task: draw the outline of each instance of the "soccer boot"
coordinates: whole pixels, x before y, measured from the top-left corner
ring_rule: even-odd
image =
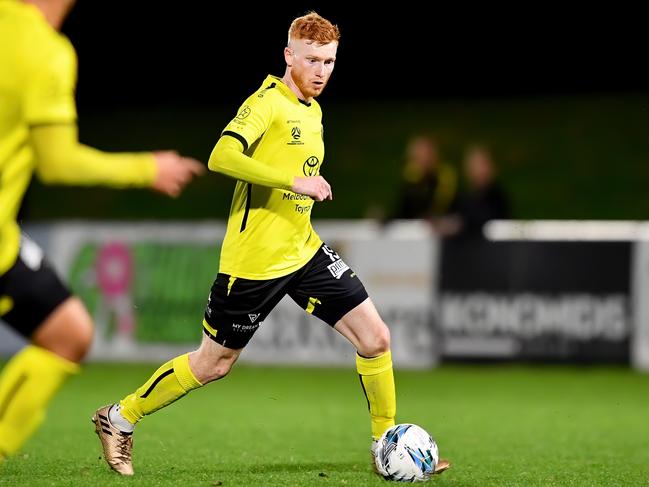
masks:
[[[120,474],[129,476],[134,474],[132,463],[132,452],[133,440],[132,433],[124,433],[112,425],[109,419],[109,411],[112,405],[108,405],[98,409],[92,419],[92,421],[95,425],[95,430],[101,442],[105,460],[112,469]]]

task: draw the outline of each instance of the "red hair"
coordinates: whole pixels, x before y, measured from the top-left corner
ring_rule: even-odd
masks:
[[[320,44],[327,44],[331,42],[338,42],[340,38],[340,33],[338,27],[312,10],[305,15],[297,18],[291,23],[288,35],[289,41],[292,39],[302,39],[314,41]]]

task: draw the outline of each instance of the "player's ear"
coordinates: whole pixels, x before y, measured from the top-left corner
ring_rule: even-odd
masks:
[[[288,67],[291,67],[293,61],[294,53],[293,49],[287,46],[284,50],[284,55],[286,63]]]

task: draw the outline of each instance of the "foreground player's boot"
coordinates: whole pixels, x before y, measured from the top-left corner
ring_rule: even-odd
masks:
[[[122,475],[134,475],[132,463],[132,450],[133,440],[132,433],[125,433],[114,427],[109,418],[109,411],[111,404],[98,409],[92,419],[95,426],[95,430],[101,442],[104,453],[104,458],[111,468]]]
[[[380,471],[376,462],[376,452],[378,448],[378,440],[372,440],[370,451],[371,453],[371,461],[372,467],[375,473],[382,476],[385,475]],[[445,459],[440,458],[437,463],[433,474],[440,474],[449,469],[451,465],[449,461]]]

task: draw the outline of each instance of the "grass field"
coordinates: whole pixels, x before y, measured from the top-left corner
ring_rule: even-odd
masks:
[[[142,422],[136,431],[134,457],[136,476],[121,479],[105,465],[89,419],[95,408],[121,396],[141,383],[153,369],[149,366],[89,365],[85,373],[69,382],[52,404],[47,421],[22,452],[0,468],[0,485],[58,486],[109,485],[270,486],[390,485],[372,474],[369,465],[369,428],[365,402],[354,370],[258,368],[238,366],[227,379],[194,393]],[[649,485],[649,378],[621,368],[585,368],[466,365],[445,367],[429,372],[397,372],[398,420],[423,425],[436,438],[443,456],[453,461],[453,468],[430,482],[441,486],[550,486]]]

